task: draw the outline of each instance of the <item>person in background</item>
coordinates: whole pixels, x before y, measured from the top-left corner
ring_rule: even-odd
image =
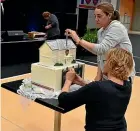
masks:
[[[126,121],[124,116],[128,106],[131,94],[132,86],[131,81],[127,81],[128,78],[133,68],[133,57],[131,53],[121,48],[113,48],[107,53],[106,57],[106,61],[103,70],[103,74],[105,74],[108,78],[108,80],[102,81],[94,81],[88,84],[79,76],[76,74],[73,68],[69,70],[66,74],[66,78],[62,91],[58,97],[59,105],[60,106],[66,110],[70,110],[80,106],[84,104],[86,104],[86,121],[85,130],[88,131],[127,131],[127,126]],[[82,86],[81,88],[75,91],[71,92],[69,92],[70,87],[72,83],[77,84]]]
[[[47,12],[43,12],[42,16],[43,16],[46,21],[47,19],[47,23],[45,27],[46,31],[46,35],[47,39],[51,40],[54,39],[58,39],[60,36],[59,22],[56,16],[55,15],[50,13],[51,12],[45,11]]]
[[[115,47],[119,47],[128,50],[131,54],[132,52],[132,45],[128,35],[127,29],[125,27],[119,20],[120,20],[120,16],[118,11],[114,10],[113,5],[109,3],[105,2],[98,4],[95,9],[94,14],[96,23],[99,28],[97,36],[98,38],[98,42],[96,43],[97,44],[88,42],[83,39],[80,39],[80,38],[75,31],[67,28],[65,34],[71,37],[76,43],[76,44],[81,46],[94,54],[98,55],[97,56],[98,69],[97,74],[95,78],[96,81],[107,79],[108,78],[104,75],[103,74],[103,69],[105,61],[105,55],[108,50]],[[134,66],[132,72],[130,75],[132,79],[134,78],[135,74],[135,63],[133,64]],[[134,63],[134,60],[133,61]]]

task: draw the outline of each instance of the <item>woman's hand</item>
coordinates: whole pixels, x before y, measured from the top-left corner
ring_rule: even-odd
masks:
[[[47,30],[51,28],[52,27],[50,23],[49,25],[45,26],[46,31]]]
[[[75,31],[70,29],[66,29],[65,31],[65,35],[69,35],[68,36],[72,37],[73,40],[77,43],[79,43],[80,39],[76,32]]]
[[[76,74],[74,69],[73,68],[69,69],[69,70],[66,74],[66,79],[64,85],[62,89],[62,92],[69,92],[70,87],[72,83],[75,78],[75,76]]]
[[[49,26],[45,26],[46,31],[48,28],[49,30]]]
[[[74,84],[81,85],[82,80],[83,80],[80,76],[76,74],[75,77],[75,79],[73,81]]]
[[[76,74],[75,76],[75,80],[74,78],[73,83],[78,85],[85,86],[87,84],[80,76]]]
[[[72,68],[70,68],[68,72],[66,74],[66,81],[70,81],[72,83],[74,81],[76,74],[75,70]]]

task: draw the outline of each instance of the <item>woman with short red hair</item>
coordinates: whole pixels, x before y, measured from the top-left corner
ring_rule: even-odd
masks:
[[[104,66],[103,73],[104,74],[108,77],[108,80],[102,81],[95,81],[88,84],[79,76],[75,73],[74,69],[70,69],[68,73],[67,71],[66,78],[66,80],[61,93],[58,98],[60,106],[67,110],[67,111],[75,108],[80,106],[84,104],[86,105],[86,121],[85,130],[88,131],[127,131],[127,127],[125,117],[125,113],[130,99],[132,87],[131,80],[129,81],[128,82],[129,76],[133,68],[133,58],[131,53],[123,49],[119,48],[115,48],[110,50],[106,57],[106,61]],[[75,91],[71,92],[69,92],[70,87],[72,83],[74,83],[82,86],[81,88]]]
[[[45,20],[47,20],[47,23],[45,27],[46,31],[46,36],[48,40],[58,39],[60,36],[59,22],[56,16],[55,15],[50,13],[51,12],[46,11],[45,13],[44,11],[42,15]]]

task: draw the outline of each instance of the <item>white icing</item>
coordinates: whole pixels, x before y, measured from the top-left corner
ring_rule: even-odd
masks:
[[[62,72],[68,68],[73,68],[71,67],[77,68],[80,64],[80,66],[84,66],[84,63],[79,62],[75,63],[72,64],[72,61],[75,60],[76,56],[76,47],[72,40],[68,39],[67,44],[65,39],[56,39],[58,40],[53,40],[47,41],[40,47],[39,52],[39,62],[37,63],[33,63],[31,66],[31,76],[32,82],[33,82],[40,85],[51,88],[56,91],[61,90],[62,86]],[[63,66],[53,66],[57,64],[63,64]],[[84,67],[82,72],[84,73]],[[65,51],[67,50],[68,52]]]

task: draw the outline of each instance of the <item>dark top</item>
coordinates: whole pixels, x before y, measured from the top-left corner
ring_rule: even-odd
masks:
[[[65,109],[69,109],[78,106],[85,104],[86,104],[86,123],[85,127],[86,131],[120,131],[126,128],[126,122],[124,116],[125,113],[130,99],[131,93],[131,83],[125,80],[123,85],[120,85],[109,80],[105,80],[107,81],[90,82],[92,83],[86,85],[78,90],[73,92],[62,92],[59,96],[58,98],[60,106],[61,106]]]
[[[47,33],[47,35],[48,39],[54,37],[55,36],[59,36],[60,35],[59,22],[57,18],[54,14],[51,14],[47,22],[47,25],[51,24],[53,26],[49,29],[48,29],[46,33]]]

